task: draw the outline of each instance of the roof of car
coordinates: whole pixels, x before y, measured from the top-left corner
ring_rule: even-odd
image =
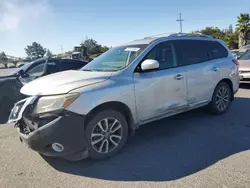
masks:
[[[230,51],[234,52],[245,52],[249,50],[250,49],[235,49]]]
[[[248,45],[246,45],[241,48],[242,49],[250,49],[250,44]]]
[[[66,60],[70,61],[73,61],[78,62],[87,63],[87,61],[75,59],[67,58],[52,58],[54,57],[50,58],[49,59],[49,61],[53,60],[51,61],[55,60],[59,60],[68,61]],[[33,62],[33,63],[37,62],[46,61],[48,58],[49,57],[42,57],[44,58],[40,58],[34,61]]]
[[[131,45],[135,45],[150,44],[155,41],[160,39],[169,38],[183,37],[199,39],[205,39],[214,40],[216,39],[211,36],[198,33],[185,33],[181,34],[179,33],[175,33],[173,34],[163,34],[155,35],[136,40],[126,43],[119,46]]]
[[[52,59],[61,60],[66,60],[78,62],[87,63],[87,61],[75,59],[65,58],[54,58]]]

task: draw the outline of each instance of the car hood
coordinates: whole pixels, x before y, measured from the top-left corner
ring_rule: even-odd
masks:
[[[111,72],[95,72],[79,71],[69,70],[71,71],[66,71],[54,74],[37,79],[27,84],[22,87],[21,92],[22,94],[31,96],[38,95],[49,95],[64,94],[69,92],[72,90],[82,87],[105,81],[106,80],[111,76]]]
[[[249,70],[250,72],[250,60],[238,60],[239,64],[239,70]]]

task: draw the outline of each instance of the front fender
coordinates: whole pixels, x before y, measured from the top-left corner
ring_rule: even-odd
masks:
[[[134,123],[138,123],[134,93],[134,87],[133,80],[128,80],[122,79],[116,80],[110,79],[104,82],[100,83],[99,83],[80,89],[78,89],[71,91],[72,93],[76,92],[80,92],[81,94],[79,98],[66,109],[68,110],[81,115],[86,115],[92,110],[96,107],[102,104],[110,102],[119,102],[123,103],[128,106],[132,114],[134,121]]]

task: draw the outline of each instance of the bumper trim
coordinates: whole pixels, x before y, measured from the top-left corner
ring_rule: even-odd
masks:
[[[77,156],[81,153],[87,149],[87,143],[85,135],[85,125],[84,127],[85,116],[80,115],[73,113],[69,113],[63,116],[57,117],[50,122],[39,128],[27,134],[23,133],[18,130],[19,136],[22,141],[26,145],[31,149],[40,153],[47,156],[52,156],[65,158],[69,158],[72,156]],[[61,152],[57,152],[52,149],[52,143],[60,143],[65,149]],[[25,123],[24,121],[19,123]]]
[[[27,135],[20,132],[18,133],[22,135],[22,137],[26,138],[27,139],[31,137],[37,133],[38,132],[43,130],[56,123],[60,120],[61,120],[62,117],[61,116],[59,117],[45,125],[41,127],[36,130],[35,130]]]

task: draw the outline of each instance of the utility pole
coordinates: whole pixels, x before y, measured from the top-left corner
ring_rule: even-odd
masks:
[[[63,49],[62,45],[60,45],[61,49],[61,53],[63,54]]]
[[[180,15],[180,19],[175,21],[180,22],[180,33],[182,33],[182,22],[185,20],[183,19],[182,18],[181,12],[179,15]]]

